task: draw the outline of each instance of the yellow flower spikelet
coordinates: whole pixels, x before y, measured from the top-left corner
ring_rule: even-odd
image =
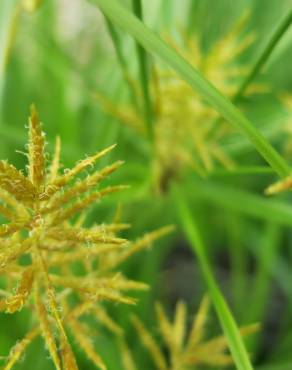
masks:
[[[9,370],[18,362],[29,343],[38,335],[42,335],[56,369],[61,370],[79,369],[66,334],[68,328],[80,347],[98,368],[106,369],[105,365],[97,353],[90,339],[91,334],[86,324],[79,320],[83,315],[92,314],[106,327],[117,335],[121,330],[108,315],[102,306],[102,301],[108,301],[134,305],[136,300],[124,293],[133,290],[143,290],[147,288],[145,284],[129,280],[115,269],[133,254],[147,247],[150,243],[170,231],[172,227],[165,227],[147,234],[132,244],[116,235],[130,225],[120,223],[118,217],[110,224],[94,225],[89,228],[83,226],[88,207],[106,196],[126,188],[122,185],[110,186],[97,190],[100,183],[122,165],[123,161],[118,161],[98,171],[92,171],[85,175],[92,168],[98,160],[113,149],[114,145],[80,161],[71,169],[60,173],[60,139],[56,140],[55,154],[50,166],[46,166],[45,139],[36,109],[32,107],[29,123],[28,160],[28,177],[6,161],[0,161],[0,217],[6,220],[0,226],[0,277],[1,281],[0,302],[0,311],[11,314],[28,306],[33,315],[35,323],[26,336],[13,347],[8,356],[4,370]],[[76,273],[76,263],[81,268],[83,272]]]
[[[156,306],[156,313],[158,324],[158,328],[163,341],[164,350],[162,350],[157,341],[145,327],[138,317],[133,316],[132,321],[144,347],[148,350],[152,362],[157,370],[188,370],[205,366],[218,367],[227,366],[233,363],[232,358],[227,351],[227,341],[224,336],[220,336],[205,340],[206,325],[210,303],[208,297],[204,297],[199,308],[198,312],[191,325],[189,332],[187,332],[187,312],[185,302],[178,302],[176,306],[173,323],[169,320],[162,305],[158,303]],[[121,346],[122,359],[125,370],[134,370],[138,369],[134,363],[133,358],[127,345],[124,341]],[[243,327],[240,334],[245,335],[253,333],[258,330],[258,324]]]

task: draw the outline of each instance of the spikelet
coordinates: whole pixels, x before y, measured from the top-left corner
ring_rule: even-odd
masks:
[[[116,186],[110,186],[100,191],[94,192],[85,197],[80,200],[75,201],[73,204],[63,209],[61,209],[55,213],[52,223],[54,224],[59,224],[71,218],[76,214],[82,212],[87,208],[93,203],[98,201],[107,195],[122,190],[129,188],[124,185],[118,185]],[[47,208],[48,212],[51,211],[50,207]]]
[[[168,369],[166,360],[165,359],[163,353],[154,339],[144,326],[142,322],[135,316],[132,316],[132,322],[136,329],[138,333],[143,344],[149,352],[155,365],[158,370],[166,370]]]
[[[135,243],[130,243],[118,234],[129,227],[117,218],[112,223],[83,227],[88,208],[110,194],[128,188],[123,185],[111,185],[97,189],[105,179],[122,165],[123,161],[117,161],[98,171],[94,170],[95,163],[113,149],[114,145],[80,161],[70,170],[60,172],[60,161],[61,141],[57,137],[52,163],[47,166],[44,135],[37,111],[33,105],[29,122],[28,160],[29,164],[27,177],[6,161],[0,161],[0,213],[5,219],[5,223],[0,225],[0,273],[6,277],[1,287],[0,310],[6,314],[12,314],[28,306],[33,316],[37,317],[38,327],[31,329],[28,333],[13,349],[7,358],[5,370],[11,369],[19,360],[29,343],[37,336],[42,336],[55,368],[59,370],[79,370],[68,336],[67,331],[71,331],[79,347],[81,347],[97,368],[105,370],[105,365],[93,345],[91,339],[92,334],[81,321],[82,315],[89,314],[94,317],[106,328],[116,335],[121,336],[123,331],[111,318],[103,306],[104,300],[120,304],[134,305],[137,301],[129,295],[133,291],[143,291],[148,288],[145,283],[129,280],[115,269],[118,265],[156,240],[171,231],[173,227],[165,227],[147,234]],[[77,264],[83,265],[84,275],[75,275],[73,267]],[[22,264],[22,257],[26,260],[28,264]],[[15,286],[13,294],[9,291]]]
[[[37,290],[39,289],[37,286],[35,296],[36,296],[35,301],[37,311],[40,322],[40,326],[43,338],[44,338],[46,345],[51,357],[54,364],[57,370],[62,370],[61,363],[58,353],[57,346],[53,332],[50,324],[49,319],[45,305],[42,303],[39,291]]]
[[[80,196],[88,191],[92,188],[97,186],[99,182],[116,170],[125,162],[122,161],[118,161],[113,164],[104,168],[103,170],[85,178],[85,179],[78,182],[71,187],[67,192],[63,194],[59,194],[52,199],[50,203],[50,208],[45,210],[47,213],[52,212],[61,207],[65,204],[69,202],[72,198]],[[53,179],[57,178],[54,174]]]
[[[54,226],[48,231],[46,235],[54,240],[59,241],[72,241],[88,243],[111,244],[122,244],[126,242],[126,240],[121,238],[114,237],[109,234],[108,236],[102,231],[98,231],[79,228],[66,228],[62,229]]]
[[[281,192],[289,190],[291,190],[292,186],[292,177],[290,176],[286,178],[275,183],[271,185],[265,189],[265,194],[268,195],[272,195]]]
[[[45,172],[45,145],[44,134],[41,128],[41,124],[36,110],[33,105],[31,108],[31,115],[29,121],[29,136],[28,149],[29,171],[29,176],[31,183],[35,186],[37,191],[39,192],[44,182]]]
[[[51,275],[52,280],[56,286],[61,286],[73,289],[83,295],[86,295],[89,301],[91,300],[94,301],[105,300],[114,301],[120,303],[134,304],[137,302],[129,297],[124,296],[119,292],[127,290],[144,290],[149,287],[145,284],[125,279],[121,274],[119,274],[112,277],[94,278],[93,276],[89,278],[73,277],[61,277],[57,275]]]
[[[66,337],[62,336],[61,339],[61,343],[60,354],[62,361],[63,369],[66,370],[78,370],[78,366],[74,355]]]
[[[56,180],[60,168],[60,164],[61,146],[61,140],[59,136],[56,137],[56,138],[54,154],[52,162],[50,166],[49,173],[49,181],[50,183],[54,183]]]
[[[94,305],[94,307],[92,309],[93,312],[98,321],[100,321],[104,327],[106,327],[108,330],[117,335],[120,336],[123,334],[123,329],[118,325],[115,322],[107,313],[106,310],[103,309],[101,305]]]
[[[88,338],[85,327],[82,324],[77,322],[77,320],[71,319],[69,324],[74,337],[76,341],[87,356],[95,365],[98,369],[102,370],[106,370],[106,367],[99,355],[95,352],[95,350],[90,341]]]
[[[4,311],[8,313],[13,313],[16,311],[21,310],[25,302],[31,291],[33,282],[33,277],[34,277],[32,269],[28,269],[23,272],[21,280],[19,286],[15,295],[4,300],[0,300],[0,311],[6,310]]]
[[[12,165],[2,160],[0,162],[0,187],[5,190],[10,194],[16,199],[22,202],[30,202],[34,199],[35,191],[33,184],[19,171]]]
[[[76,165],[70,170],[61,176],[55,181],[50,185],[55,186],[58,188],[66,185],[78,174],[83,171],[87,168],[93,166],[96,162],[99,159],[115,148],[116,144],[113,145],[101,151],[90,157],[84,159],[76,163]]]
[[[198,312],[193,321],[188,340],[188,350],[190,351],[199,343],[203,340],[204,336],[204,331],[207,319],[208,311],[209,311],[210,303],[208,296],[204,296],[200,305]]]
[[[23,339],[14,346],[11,350],[8,357],[7,362],[3,370],[11,370],[15,364],[19,361],[20,361],[21,357],[24,353],[26,349],[26,348],[37,335],[39,335],[40,330],[37,326],[35,328],[28,332]]]
[[[123,249],[118,253],[110,254],[103,256],[102,264],[103,266],[102,268],[106,270],[114,268],[118,266],[130,257],[135,254],[143,250],[148,248],[158,239],[174,231],[175,227],[173,225],[169,225],[159,229],[145,234],[145,235],[129,245],[128,248]]]
[[[134,360],[127,344],[125,341],[126,340],[121,339],[119,342],[119,346],[121,357],[123,368],[126,370],[137,370]]]
[[[33,236],[25,240],[14,240],[15,234],[11,237],[11,240],[6,239],[2,240],[4,243],[4,248],[1,248],[0,253],[0,269],[2,270],[9,269],[9,268],[13,262],[14,262],[19,258],[30,250],[32,246],[35,241],[35,237]]]
[[[228,366],[233,363],[231,355],[226,352],[227,346],[227,341],[225,337],[219,336],[207,341],[207,342],[193,346],[193,350],[187,355],[186,359],[186,363],[195,364],[200,364],[206,366]],[[241,336],[252,334],[258,331],[260,326],[257,324],[253,324],[240,329]]]
[[[43,274],[46,288],[47,298],[47,306],[55,320],[55,324],[58,329],[60,338],[61,348],[61,356],[63,365],[65,369],[69,368],[73,370],[78,370],[77,364],[73,353],[70,345],[68,339],[61,316],[59,312],[58,302],[57,301],[55,292],[50,275],[49,274],[48,267],[43,257],[41,252],[37,249],[37,253],[40,264],[40,268]]]
[[[156,312],[159,330],[167,350],[162,351],[157,342],[136,316],[132,316],[132,322],[138,334],[143,345],[148,351],[156,370],[187,370],[191,368],[198,368],[208,366],[216,367],[229,366],[232,362],[232,357],[227,353],[228,346],[226,338],[223,336],[216,337],[208,340],[204,340],[205,334],[205,328],[209,304],[208,298],[204,297],[200,306],[198,313],[194,318],[190,332],[188,336],[186,331],[187,325],[186,305],[182,302],[177,302],[173,324],[167,317],[162,305],[156,304]],[[259,325],[255,324],[240,329],[241,335],[249,335],[259,330]],[[125,370],[131,370],[131,366],[127,366],[127,361],[123,361]]]
[[[16,199],[15,195],[10,194],[0,186],[0,198],[1,202],[4,202],[10,208],[12,208],[12,212],[14,213],[14,218],[15,219],[27,219],[29,218],[29,214],[27,211],[26,207],[20,202]],[[17,217],[15,217],[15,216],[19,216]]]
[[[158,303],[156,305],[156,313],[159,324],[159,328],[162,335],[169,348],[175,349],[174,337],[172,334],[172,326],[169,321],[166,315],[162,306]]]

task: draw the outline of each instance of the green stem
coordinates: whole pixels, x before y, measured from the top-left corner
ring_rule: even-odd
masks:
[[[119,37],[115,28],[111,22],[106,16],[105,18],[107,27],[117,56],[118,61],[120,65],[123,76],[128,86],[129,91],[131,100],[137,111],[139,111],[139,106],[136,92],[134,88],[132,79],[128,71],[127,64],[123,55]]]
[[[193,0],[190,2],[189,9],[189,13],[187,25],[187,29],[188,35],[191,35],[195,30],[196,22],[197,24],[196,19],[198,19],[198,13],[200,6],[200,2],[197,0]]]
[[[232,101],[237,102],[244,94],[247,88],[250,84],[255,78],[261,70],[275,48],[279,41],[288,29],[291,24],[292,20],[292,8],[288,13],[288,14],[283,17],[270,36],[266,44],[257,58],[254,64],[249,73],[244,80],[232,100]]]
[[[90,0],[95,4],[97,4],[104,13],[116,24],[129,33],[147,50],[154,55],[159,57],[171,67],[196,91],[217,111],[228,121],[234,125],[238,130],[248,137],[251,142],[257,150],[282,178],[290,175],[290,170],[288,164],[244,115],[206,79],[174,50],[161,40],[156,34],[143,24],[140,20],[119,4],[118,0]]]
[[[150,93],[149,86],[149,70],[147,54],[144,48],[136,41],[136,48],[138,61],[140,78],[141,88],[143,96],[143,107],[145,119],[146,126],[148,130],[148,134],[151,141],[153,138],[153,114],[152,110]],[[134,13],[138,19],[142,21],[143,17],[143,12],[142,7],[141,0],[132,0],[132,5]]]
[[[267,308],[269,305],[271,286],[272,275],[271,271],[277,258],[277,250],[281,243],[281,228],[273,223],[268,223],[265,228],[259,250],[257,254],[257,268],[253,282],[253,291],[247,293],[251,303],[249,310],[245,310],[246,322],[257,322],[266,316]],[[256,335],[249,339],[249,343],[253,352],[257,352],[260,341],[259,338],[261,334],[257,333]]]
[[[228,239],[230,258],[231,266],[230,277],[232,293],[232,298],[234,310],[238,317],[242,318],[246,310],[242,303],[245,298],[244,293],[246,289],[247,263],[247,257],[248,255],[243,244],[241,231],[242,225],[242,221],[239,215],[235,212],[230,213],[226,212],[227,216],[226,225],[228,235]]]
[[[176,203],[179,219],[180,222],[185,235],[189,242],[192,250],[197,257],[207,284],[209,292],[211,298],[220,322],[226,336],[227,341],[235,363],[238,370],[253,370],[245,347],[237,325],[229,308],[222,294],[210,267],[205,250],[206,250],[194,218],[189,209],[179,189],[174,187],[174,196],[173,198]]]

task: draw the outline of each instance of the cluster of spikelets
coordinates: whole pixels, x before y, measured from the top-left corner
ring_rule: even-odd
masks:
[[[233,363],[232,358],[227,351],[227,342],[225,336],[220,336],[205,340],[206,324],[208,318],[209,304],[210,306],[208,297],[204,297],[200,305],[198,312],[190,326],[190,330],[188,331],[186,306],[183,302],[179,302],[176,306],[173,323],[168,318],[161,304],[156,304],[156,313],[159,331],[163,341],[163,346],[160,347],[157,340],[152,336],[142,323],[136,316],[132,316],[132,321],[141,340],[143,345],[148,351],[155,369],[160,370],[184,370],[202,368],[209,366],[213,368],[228,366]],[[127,345],[124,341],[122,345],[123,363],[125,370],[137,370],[137,367]],[[247,335],[253,333],[258,330],[258,325],[254,324],[241,329],[241,335]]]
[[[153,68],[151,83],[152,87],[152,94],[151,98],[154,112],[154,126],[155,157],[153,165],[155,182],[162,189],[166,187],[170,178],[175,177],[187,166],[192,168],[201,175],[211,171],[219,164],[229,169],[235,165],[234,160],[223,150],[221,140],[230,134],[230,127],[223,120],[219,120],[216,112],[205,103],[199,95],[173,72],[160,68]],[[232,98],[249,69],[238,63],[238,56],[244,52],[252,42],[255,37],[250,33],[242,37],[242,30],[247,18],[245,15],[227,34],[212,45],[207,53],[202,53],[201,42],[197,36],[182,36],[183,46],[179,45],[171,39],[167,39],[168,43],[192,65],[201,71],[206,78],[210,81],[226,96]],[[103,109],[140,133],[144,134],[145,128],[143,117],[133,106],[122,106],[118,107],[103,96],[97,93],[97,98]],[[265,86],[252,84],[246,93],[250,94],[265,91]]]
[[[146,289],[146,284],[129,280],[117,271],[117,267],[125,260],[133,254],[148,246],[153,241],[170,231],[172,227],[165,227],[147,234],[135,242],[130,242],[117,236],[118,232],[129,226],[119,222],[119,216],[110,224],[94,225],[89,228],[83,227],[86,211],[88,207],[105,196],[125,188],[125,186],[108,186],[98,190],[99,183],[121,166],[122,162],[118,161],[98,171],[89,172],[97,160],[113,149],[113,146],[80,161],[71,169],[60,172],[60,139],[56,141],[55,153],[50,165],[46,167],[45,139],[36,110],[33,106],[29,123],[28,160],[28,172],[27,176],[6,161],[0,161],[0,217],[5,220],[0,227],[0,271],[1,279],[0,302],[0,311],[11,314],[27,306],[33,316],[34,324],[25,337],[10,351],[4,369],[9,370],[21,357],[29,343],[39,334],[43,337],[56,370],[73,370],[78,368],[67,334],[68,329],[79,346],[100,370],[106,368],[102,360],[96,352],[88,335],[89,331],[81,317],[88,314],[93,315],[111,330],[116,331],[116,326],[102,306],[103,300],[134,305],[135,300],[126,294],[127,291]]]

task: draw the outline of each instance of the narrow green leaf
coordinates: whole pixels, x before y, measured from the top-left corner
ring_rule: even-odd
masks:
[[[239,167],[235,167],[234,169],[228,169],[222,168],[214,169],[212,172],[208,173],[209,178],[210,177],[229,177],[243,175],[255,175],[272,174],[275,172],[273,169],[267,166],[243,166]]]
[[[146,126],[147,126],[149,137],[152,141],[153,137],[153,113],[151,103],[149,84],[150,79],[149,76],[149,66],[147,54],[144,48],[136,41],[136,46],[139,70],[141,89],[143,94],[143,106]],[[143,13],[141,0],[132,0],[132,5],[134,13],[138,19],[142,21],[143,17]]]
[[[275,170],[281,177],[289,176],[290,170],[286,162],[279,154],[245,116],[207,80],[194,68],[185,60],[181,57],[170,47],[165,43],[152,31],[147,27],[137,18],[115,0],[89,0],[100,7],[105,15],[124,30],[128,32],[147,50],[155,56],[159,57],[171,67],[218,112],[228,121],[234,125],[240,132],[247,136],[257,150]]]
[[[187,238],[194,253],[197,257],[207,284],[210,295],[218,317],[224,332],[232,355],[236,366],[238,370],[253,370],[245,347],[237,325],[227,304],[221,292],[214,276],[212,272],[205,252],[205,247],[201,238],[201,236],[195,222],[194,218],[181,194],[180,190],[175,188],[173,200],[175,200],[179,217],[179,221],[186,237]]]
[[[248,310],[245,310],[245,322],[260,322],[267,314],[270,300],[272,296],[271,294],[271,282],[273,275],[273,270],[275,263],[277,260],[277,250],[280,245],[281,240],[281,231],[279,226],[269,222],[265,227],[259,249],[256,257],[257,259],[257,266],[253,283],[253,288],[252,292],[248,291],[247,292],[246,298],[250,299],[251,304]],[[258,332],[255,335],[248,339],[248,343],[253,353],[258,352],[259,347],[261,340],[262,333]]]
[[[246,250],[242,236],[242,230],[243,224],[241,215],[235,212],[224,212],[224,217],[226,217],[225,225],[228,237],[228,249],[231,267],[230,272],[230,278],[232,293],[232,300],[234,312],[236,313],[237,317],[242,318],[246,312],[246,310],[242,303],[245,298],[247,279],[246,279],[248,268],[248,254]]]
[[[134,88],[132,79],[128,70],[126,61],[123,54],[120,39],[115,28],[111,22],[107,17],[105,17],[107,28],[113,44],[117,57],[119,64],[121,68],[122,74],[126,83],[127,83],[130,95],[130,98],[133,104],[137,111],[139,111],[139,106],[137,98],[137,95]]]
[[[207,182],[202,180],[192,179],[192,183],[185,186],[185,191],[192,195],[195,199],[199,199],[217,206],[225,208],[232,211],[237,212],[253,217],[279,224],[292,227],[292,207],[285,203],[279,200],[262,196],[243,190],[239,190],[230,186],[213,182]]]
[[[254,322],[259,320],[263,317],[265,317],[265,311],[268,305],[270,282],[271,271],[275,262],[277,258],[277,248],[280,244],[280,240],[281,234],[279,226],[269,222],[264,230],[259,252],[258,264],[255,276],[253,287],[253,291],[251,297],[251,302],[253,302],[248,311],[246,311],[246,322]]]

